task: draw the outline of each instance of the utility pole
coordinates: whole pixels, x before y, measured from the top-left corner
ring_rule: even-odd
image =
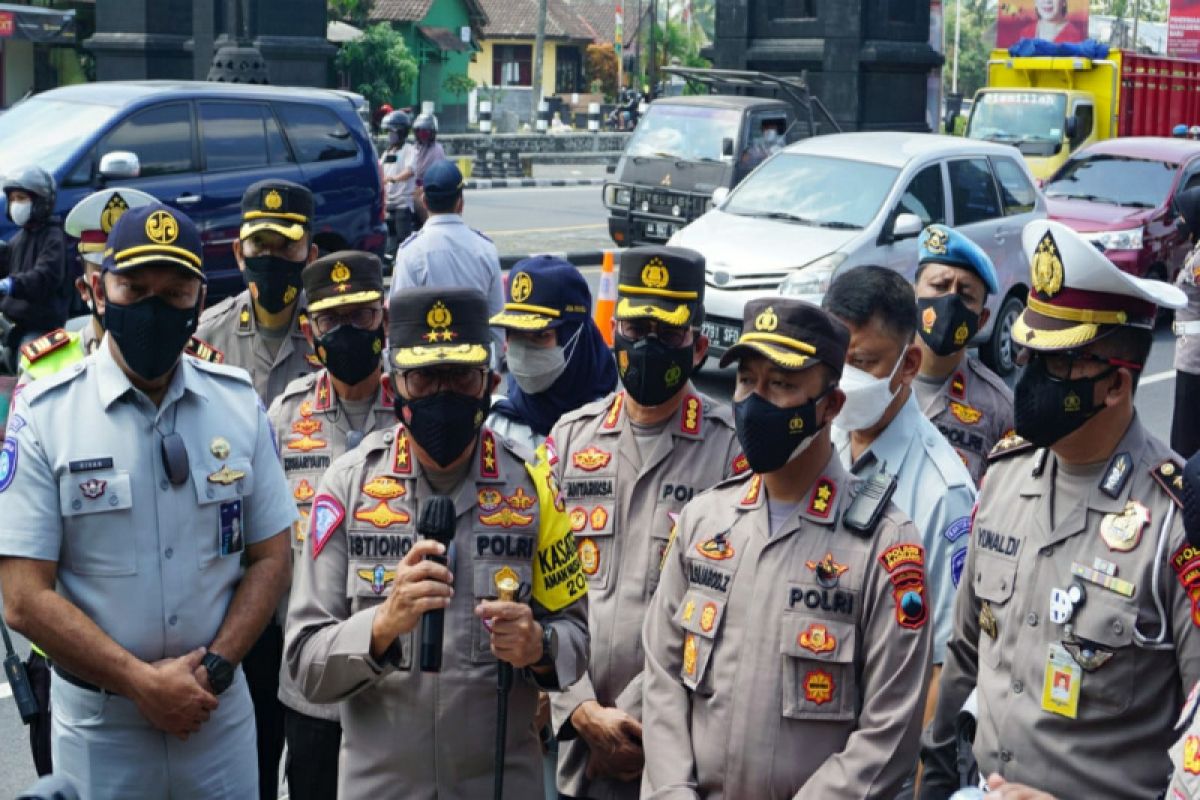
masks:
[[[1139,21],[1141,0],[1135,0],[1134,7],[1133,32],[1133,39],[1131,47],[1134,53],[1138,51],[1138,25]]]
[[[656,44],[656,30],[658,18],[658,0],[651,0],[650,9],[649,53],[649,62],[647,70],[647,78],[649,85],[649,95],[647,101],[654,97],[657,89],[658,73],[658,62]]]
[[[538,16],[533,57],[533,71],[531,91],[531,128],[536,128],[540,103],[542,99],[542,80],[544,57],[545,32],[547,13],[547,0],[538,0]]]
[[[961,25],[962,0],[956,0],[955,9],[956,18],[955,22],[954,43],[954,55],[952,69],[952,94],[958,94],[958,84],[957,86]]]

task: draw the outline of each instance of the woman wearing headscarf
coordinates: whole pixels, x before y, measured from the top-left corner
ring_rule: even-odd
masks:
[[[1200,413],[1197,413],[1196,400],[1200,395],[1200,192],[1197,187],[1180,193],[1175,200],[1180,217],[1179,225],[1192,248],[1175,282],[1188,295],[1188,306],[1176,312],[1175,332],[1178,338],[1175,351],[1174,364],[1176,371],[1174,406],[1170,446],[1186,460],[1200,449]]]
[[[491,325],[506,328],[508,375],[506,394],[494,403],[487,425],[495,432],[534,451],[542,443],[561,415],[613,392],[618,378],[612,354],[591,317],[591,295],[585,279],[571,263],[559,258],[541,254],[516,263],[509,277],[504,310],[491,319]]]

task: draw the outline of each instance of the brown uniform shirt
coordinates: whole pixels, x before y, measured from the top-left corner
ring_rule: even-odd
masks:
[[[643,717],[646,766],[641,794],[651,798],[802,798],[814,800],[893,798],[915,762],[928,675],[931,640],[921,539],[912,524],[889,502],[873,533],[863,536],[840,524],[856,493],[856,483],[833,454],[808,494],[771,537],[765,487],[758,475],[735,476],[685,506],[644,626],[646,658]]]
[[[306,375],[322,366],[304,338],[304,329],[308,324],[303,295],[298,302],[297,311],[289,332],[282,340],[278,351],[273,358],[259,331],[250,294],[248,288],[237,295],[226,299],[203,311],[195,337],[220,352],[224,363],[246,369],[250,374],[256,391],[267,407],[295,379]]]
[[[549,690],[575,682],[587,666],[586,593],[564,511],[555,504],[557,489],[549,472],[530,468],[484,427],[469,468],[452,498],[459,517],[450,556],[456,592],[446,612],[442,672],[426,674],[419,669],[419,627],[397,639],[398,652],[379,662],[370,656],[372,617],[389,590],[398,562],[416,541],[415,526],[423,501],[434,493],[413,454],[408,432],[400,425],[369,434],[360,446],[335,460],[317,488],[307,546],[298,562],[285,644],[285,659],[300,689],[311,703],[339,702],[343,732],[339,779],[339,797],[420,800],[477,800],[491,795],[497,718],[497,669],[487,630],[473,612],[479,601],[495,597],[494,574],[504,566],[515,570],[523,583],[538,585],[540,568],[545,585],[577,587],[578,598],[553,613],[534,600],[534,617],[557,630],[559,646]],[[508,709],[505,798],[527,800],[542,794],[542,755],[533,724],[539,686],[531,670],[516,674]]]
[[[585,778],[589,749],[570,724],[570,716],[584,701],[595,700],[605,706],[616,706],[637,719],[641,719],[643,654],[640,633],[646,610],[658,582],[660,563],[677,513],[694,496],[748,465],[741,458],[730,411],[688,388],[678,412],[653,439],[637,441],[622,391],[562,416],[551,433],[556,472],[572,522],[589,588],[589,626],[593,654],[584,678],[560,694],[551,695],[552,721],[560,739],[558,789],[567,795],[602,800],[638,797],[639,783]]]
[[[967,467],[976,486],[980,486],[987,467],[987,456],[998,441],[1014,429],[1013,393],[1003,380],[972,355],[968,355],[961,365],[933,392],[920,376],[913,384],[922,412],[933,423],[952,446]]]
[[[973,687],[977,689],[979,710],[974,752],[983,775],[993,772],[1064,798],[1105,797],[1157,798],[1164,792],[1170,772],[1168,750],[1174,738],[1172,728],[1186,691],[1200,676],[1200,553],[1186,544],[1174,496],[1180,469],[1171,450],[1151,436],[1135,418],[1090,493],[1065,512],[1050,513],[1055,500],[1056,456],[1012,438],[1001,443],[993,459],[975,517],[933,724],[926,741],[925,787],[945,786],[946,751],[953,739],[954,719]],[[1082,602],[1072,604],[1062,597],[1074,584],[1082,589]],[[943,797],[943,791],[923,788],[922,797]]]
[[[327,371],[323,369],[292,381],[272,403],[268,413],[289,486],[300,516],[294,525],[291,538],[294,560],[301,557],[308,526],[311,503],[321,478],[334,459],[347,451],[347,439],[352,429],[346,414],[339,405]],[[281,670],[279,696],[285,705],[307,715],[336,721],[338,717],[337,705],[316,705],[305,700],[284,665]],[[359,432],[363,434],[387,428],[396,422],[390,392],[381,390],[375,407]],[[289,596],[285,593],[277,619],[285,623]]]

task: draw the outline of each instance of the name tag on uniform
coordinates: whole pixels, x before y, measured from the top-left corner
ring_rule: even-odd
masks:
[[[220,503],[219,515],[218,548],[221,556],[241,553],[244,549],[244,539],[242,527],[242,506],[241,499]]]
[[[1041,706],[1043,710],[1072,719],[1077,718],[1082,672],[1080,667],[1061,644],[1055,642],[1049,644],[1048,655],[1045,668],[1043,690]]]

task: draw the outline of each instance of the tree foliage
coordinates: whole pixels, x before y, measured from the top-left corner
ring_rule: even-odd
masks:
[[[618,60],[613,45],[609,43],[589,45],[586,49],[585,62],[585,78],[589,86],[598,86],[600,92],[610,99],[615,97],[617,93]]]
[[[373,0],[327,0],[328,18],[332,21],[340,21],[361,28],[367,24]]]
[[[442,82],[442,86],[445,91],[451,94],[459,97],[463,97],[476,88],[477,82],[464,73],[455,73],[447,76]]]
[[[363,38],[344,44],[339,51],[335,60],[336,67],[348,76],[350,85],[375,107],[385,103],[393,104],[400,94],[413,85],[418,75],[417,61],[407,48],[402,35],[386,23],[379,23],[365,29]]]

